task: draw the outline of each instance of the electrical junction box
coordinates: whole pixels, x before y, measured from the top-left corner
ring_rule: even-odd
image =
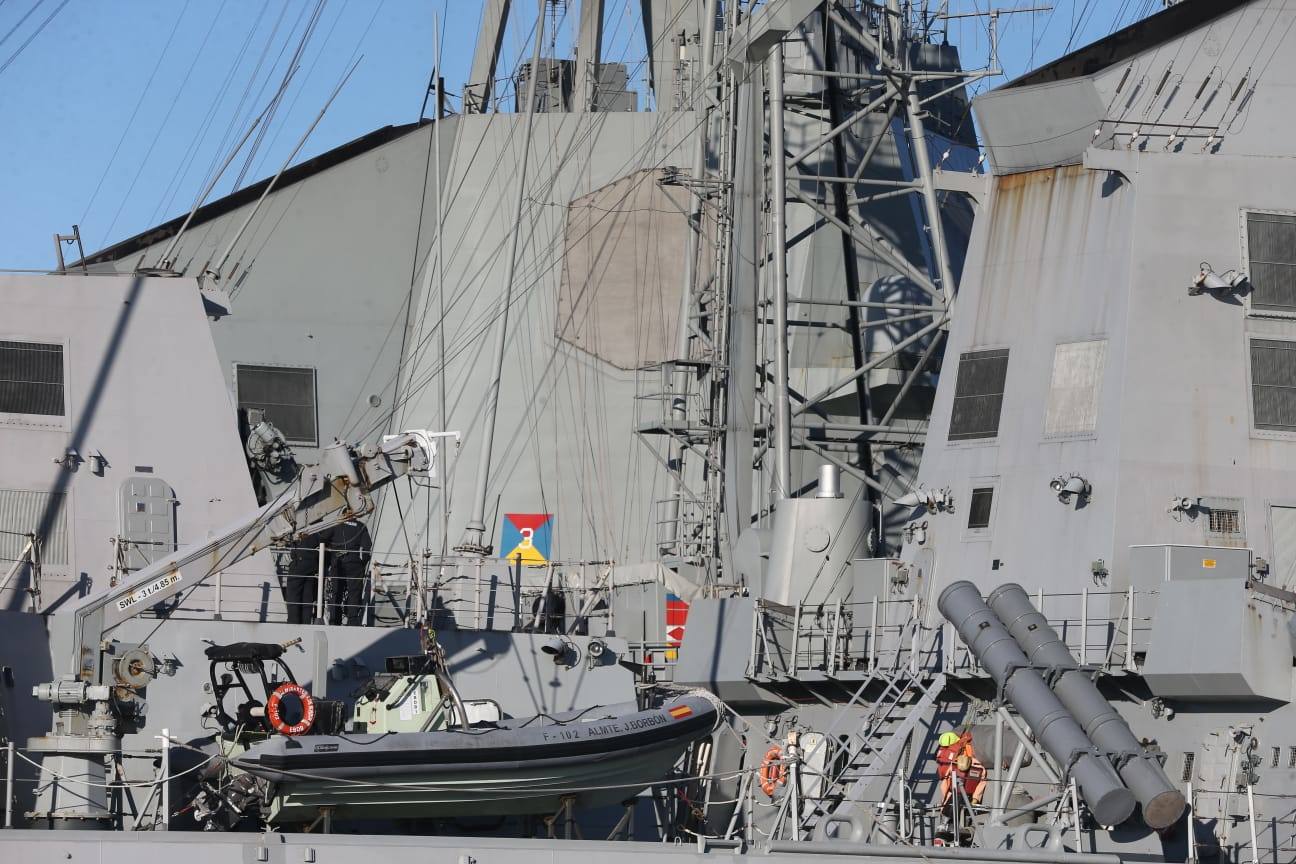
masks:
[[[1251,550],[1237,548],[1163,545],[1131,547],[1131,577],[1141,598],[1154,591],[1146,611],[1136,609],[1135,627],[1150,626],[1151,632],[1142,674],[1150,690],[1156,696],[1168,699],[1266,701],[1289,702],[1292,697],[1292,645],[1288,628],[1294,612],[1283,603],[1251,589]]]

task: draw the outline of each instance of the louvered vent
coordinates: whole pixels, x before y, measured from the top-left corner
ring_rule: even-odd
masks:
[[[0,413],[49,416],[62,416],[65,410],[64,387],[63,345],[12,341],[0,341]]]
[[[316,382],[314,368],[236,364],[236,381],[239,409],[263,409],[267,419],[279,429],[290,443],[311,446],[317,445]]]
[[[997,437],[1009,355],[1007,349],[965,352],[960,357],[949,435],[949,441],[975,440]]]
[[[979,487],[972,490],[969,508],[967,528],[972,531],[988,529],[990,525],[993,505],[993,497],[994,491],[993,487]]]
[[[0,568],[7,569],[11,562],[19,559],[25,547],[28,533],[37,533],[43,521],[49,524],[41,541],[40,556],[43,564],[56,566],[68,564],[66,520],[66,494],[20,490],[0,489]]]
[[[1260,430],[1296,431],[1296,343],[1283,341],[1252,339],[1250,345],[1251,378],[1255,427]]]
[[[1296,216],[1250,212],[1247,216],[1247,230],[1249,269],[1248,276],[1252,286],[1251,305],[1253,309],[1296,313]]]

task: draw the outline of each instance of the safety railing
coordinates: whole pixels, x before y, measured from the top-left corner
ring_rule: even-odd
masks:
[[[19,747],[12,741],[6,743],[0,753],[4,761],[4,784],[3,829],[21,828],[31,809],[38,809],[40,794],[51,791],[84,802],[102,802],[105,820],[114,812],[121,821],[115,826],[125,830],[168,830],[171,816],[175,814],[172,796],[173,786],[177,780],[192,781],[195,774],[220,757],[219,753],[206,753],[176,741],[164,727],[154,737],[159,745],[140,749],[123,749],[107,754],[100,764],[101,773],[59,773],[55,768],[67,769],[67,764],[56,761],[53,768],[43,764],[48,754],[37,750]],[[177,750],[184,752],[181,760],[173,758]]]
[[[628,643],[626,659],[630,662],[637,664],[651,673],[652,680],[660,682],[669,682],[673,680],[674,667],[678,659],[678,643],[636,641]]]
[[[908,666],[914,671],[925,669],[953,674],[980,674],[979,665],[948,622],[915,598],[893,599],[874,597],[861,601],[843,600],[814,604],[787,605],[758,601],[751,642],[748,670],[753,677],[849,676]],[[1155,591],[1136,591],[1131,588],[1124,591],[1088,591],[1033,594],[1035,603],[1081,664],[1109,672],[1136,671],[1148,644]]]
[[[383,627],[413,626],[424,621],[434,627],[482,630],[560,629],[564,632],[601,632],[611,627],[608,605],[601,603],[610,571],[610,562],[549,562],[533,566],[519,559],[510,560],[472,556],[420,556],[414,559],[389,555],[368,555],[368,564],[361,575],[342,575],[329,568],[330,553],[353,552],[319,545],[299,549],[317,557],[312,573],[269,575],[242,567],[221,571],[173,598],[144,611],[142,617],[263,622],[344,623]],[[546,621],[537,620],[543,604],[549,616]],[[540,602],[549,593],[549,603]]]
[[[1131,587],[1124,590],[1083,590],[1076,592],[1032,593],[1032,600],[1081,665],[1109,672],[1136,672],[1147,649],[1151,632],[1151,615],[1158,592],[1154,590],[1138,591]],[[954,673],[979,671],[979,666],[950,623],[942,621],[940,641],[949,648],[943,652],[946,672]]]

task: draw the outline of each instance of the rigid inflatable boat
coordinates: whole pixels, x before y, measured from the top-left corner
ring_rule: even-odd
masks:
[[[274,805],[271,821],[296,821],[313,818],[325,807],[339,818],[377,815],[418,817],[493,814],[535,814],[555,812],[565,804],[582,807],[611,805],[629,800],[645,788],[668,777],[676,761],[691,743],[712,733],[720,720],[716,705],[704,696],[688,695],[646,711],[632,705],[593,708],[558,714],[480,722],[437,731],[287,736],[275,736],[251,747],[233,765],[273,784]]]

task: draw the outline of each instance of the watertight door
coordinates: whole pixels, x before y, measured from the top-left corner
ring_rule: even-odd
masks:
[[[1270,506],[1270,527],[1272,547],[1271,575],[1270,582],[1280,588],[1291,591],[1296,589],[1296,507],[1288,506]]]

